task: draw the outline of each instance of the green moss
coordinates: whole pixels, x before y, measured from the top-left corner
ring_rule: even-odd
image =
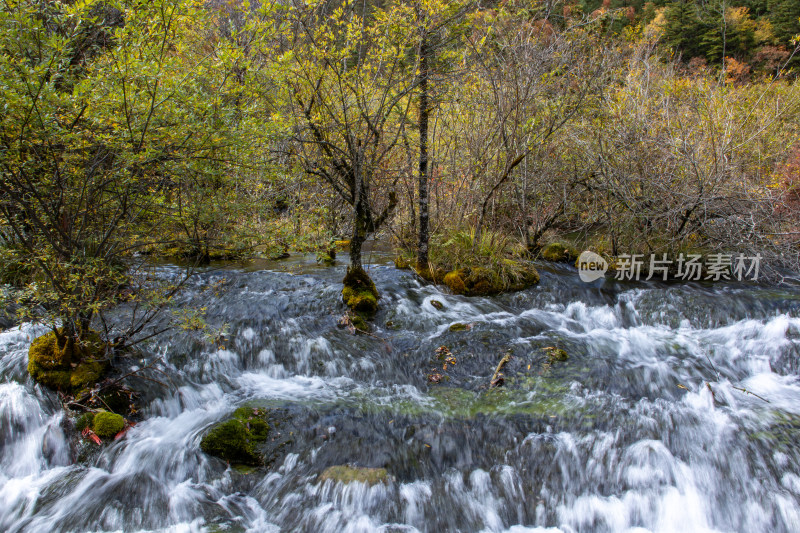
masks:
[[[370,317],[374,315],[377,310],[377,302],[379,295],[374,283],[362,268],[351,268],[347,269],[347,273],[343,281],[343,285],[342,295],[344,303],[353,311],[365,317]]]
[[[466,286],[464,282],[464,274],[463,270],[455,270],[446,274],[443,279],[445,285],[455,294],[465,294],[466,290]]]
[[[405,256],[397,256],[394,260],[395,267],[402,270],[411,269],[412,259]]]
[[[93,412],[86,412],[77,418],[75,422],[75,428],[80,432],[87,428],[91,428],[92,426],[95,415]]]
[[[29,348],[28,372],[35,381],[48,387],[66,393],[73,393],[93,385],[102,379],[109,367],[109,363],[105,358],[105,345],[97,333],[93,332],[73,348],[69,348],[64,340],[60,341],[54,332],[50,332],[35,339]]]
[[[503,279],[499,273],[484,267],[466,267],[449,272],[444,277],[444,282],[454,294],[461,294],[469,296],[483,296],[492,295],[511,290],[521,290],[539,282],[539,274],[533,266],[525,263],[507,260],[513,264],[514,276],[508,279]]]
[[[88,361],[79,364],[72,372],[70,376],[70,383],[74,391],[94,384],[101,380],[107,368],[107,364],[96,361]]]
[[[576,249],[570,246],[557,242],[549,244],[542,249],[541,256],[545,260],[553,262],[567,262],[569,263],[575,261],[579,255]]]
[[[431,300],[430,302],[431,306],[438,310],[442,310],[444,307],[443,303],[437,300]]]
[[[430,393],[435,402],[435,409],[443,416],[460,419],[470,419],[477,416],[496,415],[513,415],[522,414],[540,417],[566,414],[569,409],[563,400],[563,395],[538,394],[531,394],[529,390],[515,388],[517,381],[509,380],[509,387],[495,388],[476,392],[456,387],[439,386],[432,388]]]
[[[266,420],[266,413],[263,409],[243,407],[234,411],[232,418],[213,427],[201,440],[201,449],[206,453],[220,458],[230,463],[254,466],[261,466],[264,462],[264,458],[258,450],[257,445],[265,441],[269,434],[269,425]]]
[[[364,317],[357,313],[353,313],[350,317],[351,322],[354,327],[358,330],[368,332],[370,329],[368,323]]]
[[[123,417],[118,414],[103,411],[95,414],[92,424],[93,431],[101,438],[109,438],[114,436],[123,430],[125,422]]]
[[[461,323],[455,323],[450,325],[448,329],[452,332],[456,332],[465,331],[469,329],[469,326],[465,324]]]
[[[413,269],[421,278],[429,282],[435,283],[439,283],[444,277],[447,272],[442,269],[436,268],[432,269],[427,266],[422,267],[418,265]]]
[[[388,475],[386,469],[382,468],[374,468],[358,467],[346,465],[338,465],[329,467],[323,471],[319,478],[320,483],[329,480],[344,483],[358,482],[365,483],[371,486],[380,483],[388,481]]]

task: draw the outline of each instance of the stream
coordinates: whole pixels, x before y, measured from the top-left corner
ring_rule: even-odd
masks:
[[[199,332],[172,330],[142,346],[146,359],[125,361],[131,369],[161,355],[168,386],[142,381],[141,421],[123,438],[100,447],[77,439],[55,393],[34,384],[26,372],[28,346],[44,330],[29,323],[0,332],[0,531],[413,532],[771,532],[800,532],[800,289],[733,283],[580,282],[574,267],[541,265],[541,284],[525,291],[488,298],[455,296],[391,265],[388,255],[373,254],[369,271],[382,295],[371,335],[354,335],[336,325],[345,308],[341,302],[343,261],[328,269],[315,265],[313,257],[298,256],[279,262],[216,265],[191,279],[182,297],[186,306],[204,307],[208,327],[226,332],[217,339]],[[282,420],[273,430],[280,443],[267,467],[239,470],[199,450],[203,434],[242,405],[270,408]],[[386,469],[386,481],[373,484],[322,480],[321,472],[335,464]],[[488,388],[495,366],[509,352],[503,387]],[[565,349],[568,360],[547,363],[547,347]],[[456,361],[445,370],[435,351],[445,345]],[[180,268],[164,265],[162,275],[171,276]],[[428,380],[433,372],[442,375],[439,384]]]

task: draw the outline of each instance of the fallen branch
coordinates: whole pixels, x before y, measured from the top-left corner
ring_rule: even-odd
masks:
[[[508,351],[500,361],[497,366],[490,382],[490,388],[504,385],[504,379],[501,371],[504,367],[511,359],[511,353]]]

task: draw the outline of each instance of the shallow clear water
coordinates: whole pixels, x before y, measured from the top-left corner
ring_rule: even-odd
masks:
[[[29,342],[41,331],[27,324],[0,334],[0,531],[337,531],[800,532],[800,470],[799,291],[743,285],[582,284],[573,269],[544,269],[538,288],[493,298],[456,297],[383,263],[369,270],[383,296],[372,337],[354,336],[337,327],[343,267],[320,269],[305,258],[277,264],[231,265],[199,275],[188,287],[184,303],[206,306],[209,325],[228,328],[223,340],[178,330],[163,335],[145,348],[148,359],[163,354],[172,385],[165,388],[143,381],[142,421],[122,439],[94,452],[75,440],[55,395],[34,385],[25,372]],[[242,473],[199,451],[203,431],[245,403],[273,408],[283,421],[276,430],[283,443],[267,468]],[[342,464],[387,468],[390,482],[372,486],[318,481],[324,468]],[[512,354],[502,389],[487,389],[496,364],[507,351]],[[544,369],[544,346],[565,348],[570,359]],[[443,372],[434,351],[445,344],[458,362]],[[427,381],[433,370],[447,376],[438,386]],[[447,327],[454,323],[472,324],[470,331],[452,332]]]

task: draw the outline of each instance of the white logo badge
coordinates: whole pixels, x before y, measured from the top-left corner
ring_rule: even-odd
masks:
[[[584,251],[579,256],[577,265],[580,279],[585,282],[592,282],[603,277],[608,269],[608,263],[602,256],[590,251]]]

